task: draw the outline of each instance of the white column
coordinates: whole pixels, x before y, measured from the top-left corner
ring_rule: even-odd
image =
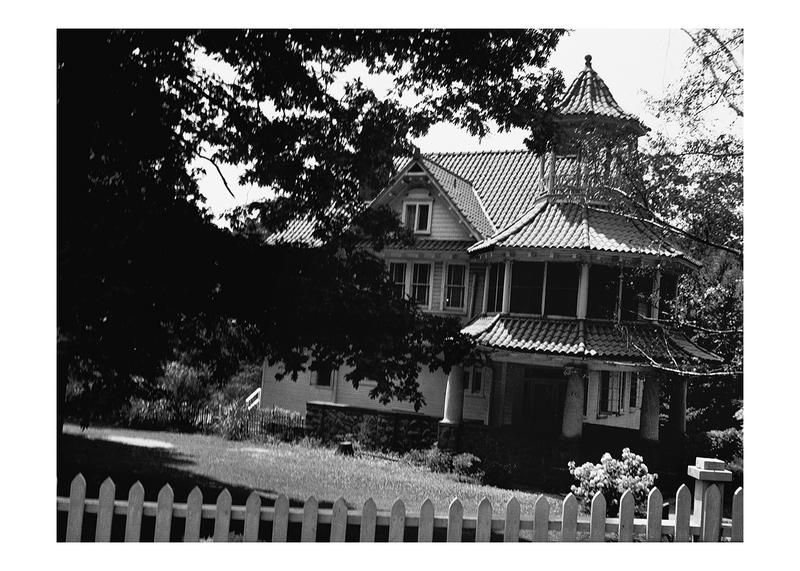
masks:
[[[646,373],[643,384],[643,391],[640,415],[640,422],[639,435],[645,440],[658,442],[659,437],[659,410],[660,406],[659,383],[658,378],[652,373]]]
[[[570,439],[577,438],[582,435],[584,391],[583,390],[583,376],[581,371],[577,369],[573,369],[568,377],[562,424],[562,437]]]
[[[446,387],[445,398],[443,423],[450,424],[460,424],[462,419],[464,391],[463,377],[464,371],[462,365],[455,365],[451,369],[448,375]]]
[[[510,308],[511,272],[512,274],[512,261],[508,258],[505,262],[504,275],[504,282],[502,304],[502,313],[508,313]]]
[[[586,317],[588,302],[589,278],[589,264],[584,262],[581,266],[581,270],[577,303],[577,310],[576,314],[578,319],[585,319]]]

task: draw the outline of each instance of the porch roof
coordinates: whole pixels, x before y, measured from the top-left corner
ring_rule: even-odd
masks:
[[[479,344],[488,347],[522,352],[560,355],[599,359],[618,359],[648,364],[651,358],[656,363],[673,366],[676,362],[686,364],[698,364],[702,362],[722,362],[718,356],[699,347],[676,329],[658,324],[618,323],[596,320],[558,319],[494,314],[480,316],[464,328],[461,332],[475,336]]]

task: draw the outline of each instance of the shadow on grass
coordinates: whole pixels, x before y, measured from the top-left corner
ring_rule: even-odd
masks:
[[[110,476],[116,485],[116,500],[127,500],[129,489],[137,481],[141,482],[145,491],[145,501],[156,501],[160,489],[167,483],[173,488],[175,503],[185,503],[190,492],[196,485],[203,492],[203,504],[213,504],[222,490],[227,489],[231,494],[234,505],[244,505],[252,490],[262,495],[262,505],[273,505],[276,491],[266,489],[251,489],[216,480],[197,473],[192,469],[196,464],[192,458],[174,449],[150,448],[65,433],[61,435],[57,448],[57,495],[68,497],[71,482],[78,473],[82,473],[87,483],[86,498],[98,499],[101,483]],[[85,513],[83,529],[83,541],[93,541],[97,516]],[[125,516],[114,516],[112,527],[112,541],[121,541],[124,536]],[[152,541],[155,519],[145,517],[142,521],[142,541]],[[66,512],[58,512],[57,523],[57,541],[63,541],[65,536]],[[173,522],[172,537],[179,542],[183,534],[183,518],[175,518]],[[201,537],[211,536],[213,532],[213,520],[202,520]],[[241,533],[242,522],[231,522],[231,533]],[[262,533],[271,534],[271,524],[262,521]]]

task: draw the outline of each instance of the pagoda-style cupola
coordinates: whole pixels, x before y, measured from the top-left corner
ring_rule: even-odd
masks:
[[[638,138],[649,130],[636,116],[623,110],[615,99],[607,85],[593,68],[591,55],[586,55],[584,68],[572,82],[556,106],[556,123],[558,127],[550,153],[548,194],[579,194],[587,197],[595,195],[594,189],[624,186],[625,164],[635,164]]]
[[[571,84],[556,107],[559,117],[558,122],[565,127],[576,127],[587,123],[602,124],[618,130],[628,131],[638,137],[644,135],[648,129],[635,115],[625,112],[616,101],[607,85],[592,67],[592,55],[585,55],[586,66]]]

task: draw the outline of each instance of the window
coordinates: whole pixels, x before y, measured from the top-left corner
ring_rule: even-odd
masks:
[[[588,401],[589,383],[588,376],[584,376],[583,381],[583,416],[588,416]]]
[[[487,298],[487,312],[498,312],[502,311],[502,302],[504,283],[505,268],[503,263],[497,263],[489,265],[488,295]]]
[[[659,295],[659,320],[669,321],[673,319],[673,308],[677,287],[677,277],[672,274],[666,274],[662,273],[660,280]]]
[[[546,284],[545,311],[546,315],[569,316],[576,316],[579,275],[579,265],[570,263],[548,263],[546,271]]]
[[[601,381],[600,390],[599,409],[601,413],[610,414],[620,414],[622,409],[624,392],[621,381],[621,375],[617,373],[612,374],[610,371],[601,371]]]
[[[319,386],[330,387],[332,384],[332,379],[333,373],[332,369],[329,365],[317,363],[316,370],[312,372],[312,384]]]
[[[515,262],[512,267],[510,310],[513,313],[541,314],[541,307],[545,264],[541,262]]]
[[[634,372],[626,373],[629,379],[630,392],[629,395],[629,407],[630,409],[638,407],[639,383],[638,374]]]
[[[416,233],[430,233],[430,220],[431,202],[408,202],[404,204],[404,214],[403,221],[406,228]]]
[[[589,284],[587,314],[588,318],[609,319],[615,319],[617,314],[617,300],[619,289],[619,281],[620,269],[616,267],[596,265],[591,265],[589,271]]]
[[[391,262],[389,268],[390,280],[392,284],[395,295],[400,298],[403,298],[405,294],[406,272],[406,263],[401,263]]]
[[[412,275],[412,289],[411,293],[412,297],[417,304],[421,306],[429,306],[430,298],[431,264],[427,263],[414,263]]]
[[[621,314],[620,318],[623,320],[634,320],[648,318],[650,317],[650,303],[652,298],[653,288],[653,278],[651,273],[644,270],[627,268],[623,272],[623,276],[621,308]]]
[[[466,275],[466,266],[462,265],[447,265],[445,297],[445,309],[463,309],[465,305]]]
[[[465,393],[473,395],[483,395],[482,368],[478,367],[469,367],[465,369]]]

